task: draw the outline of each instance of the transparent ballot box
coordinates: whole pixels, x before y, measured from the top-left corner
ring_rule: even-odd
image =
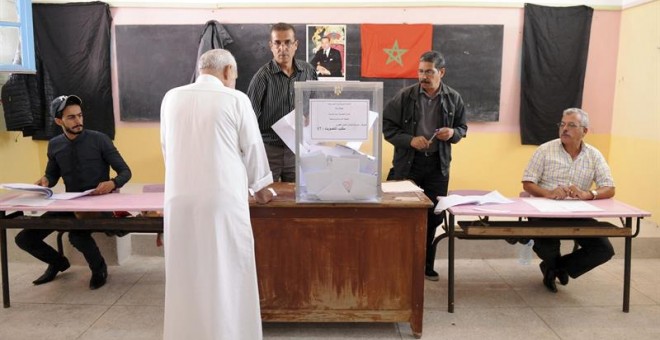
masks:
[[[295,82],[295,143],[296,165],[296,202],[307,203],[333,202],[338,203],[373,203],[381,201],[381,155],[383,92],[383,82],[322,81],[324,82]]]

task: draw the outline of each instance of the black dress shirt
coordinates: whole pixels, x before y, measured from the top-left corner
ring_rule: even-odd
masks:
[[[131,177],[131,171],[107,135],[93,130],[85,130],[73,140],[69,140],[64,133],[49,140],[47,155],[48,159],[45,175],[49,182],[50,187],[55,186],[62,176],[67,192],[80,192],[97,187],[99,183],[110,180],[109,171],[110,166],[118,175],[113,179],[117,189],[123,186]]]

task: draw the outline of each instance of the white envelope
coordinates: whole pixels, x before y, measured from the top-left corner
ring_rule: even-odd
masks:
[[[354,200],[350,193],[346,190],[341,182],[337,180],[334,180],[320,192],[317,195],[321,200],[326,201],[347,201]]]

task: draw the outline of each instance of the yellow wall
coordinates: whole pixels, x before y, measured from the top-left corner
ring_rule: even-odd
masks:
[[[521,145],[519,133],[470,133],[468,127],[468,137],[452,147],[452,157],[450,181],[449,189],[464,189],[497,190],[506,196],[518,196],[522,188],[521,179],[523,171],[532,154],[537,147],[532,145]],[[607,152],[609,145],[609,135],[600,135],[588,134],[585,141],[599,149],[607,157]],[[393,147],[383,140],[383,177],[385,177],[391,166]]]
[[[164,162],[162,156],[160,141],[160,131],[157,125],[154,127],[124,127],[117,130],[115,145],[131,168],[132,170],[132,177],[131,182],[136,183],[164,183]]]
[[[660,50],[660,0],[624,10],[622,14],[617,72],[617,84],[615,94],[610,162],[618,166],[613,170],[617,187],[617,198],[651,212],[653,216],[651,220],[660,221]]]
[[[164,165],[160,149],[159,130],[155,124],[155,127],[142,127],[138,128],[128,127],[118,128],[114,143],[131,168],[133,175],[131,182],[136,183],[162,183],[164,179]],[[34,182],[43,175],[47,160],[46,154],[47,150],[47,141],[34,141],[29,138],[25,138],[17,132],[0,132],[0,157],[2,161],[0,167],[0,183],[15,182],[25,182],[30,183]]]
[[[488,189],[497,190],[508,196],[516,196],[522,190],[520,180],[523,170],[536,147],[520,145],[520,135],[516,133],[468,133],[468,138],[453,146],[453,157],[451,171],[450,189]],[[122,127],[117,129],[115,144],[122,155],[133,171],[132,183],[162,183],[164,179],[164,167],[160,149],[159,130],[157,126],[151,127]],[[36,142],[20,136],[15,132],[0,132],[0,154],[3,161],[0,167],[0,182],[33,182],[42,175],[46,162],[46,142]],[[608,135],[596,135],[588,134],[586,141],[595,146],[606,155],[610,143]],[[393,147],[383,140],[382,171],[384,178],[391,166]],[[628,167],[611,164],[616,176],[625,172]]]
[[[33,183],[41,177],[45,164],[46,142],[35,142],[28,138],[24,138],[19,132],[0,132],[0,183],[15,182],[24,182]],[[43,155],[43,164],[40,155]]]

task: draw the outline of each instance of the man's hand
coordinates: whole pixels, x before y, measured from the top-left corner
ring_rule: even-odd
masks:
[[[38,185],[44,187],[48,187],[49,185],[49,180],[44,176],[42,177],[33,184]]]
[[[267,187],[262,189],[254,194],[255,201],[259,204],[265,204],[271,201],[273,197],[273,194]]]
[[[115,189],[115,184],[113,181],[109,180],[110,181],[105,181],[98,184],[97,188],[90,194],[94,195],[98,195],[105,194],[109,193]]]
[[[548,198],[558,200],[562,200],[568,198],[566,197],[570,197],[570,192],[568,187],[560,185],[553,190],[549,192],[549,194],[545,197]]]
[[[320,65],[319,64],[316,68],[317,73],[323,75],[330,75],[331,73],[328,69]]]
[[[568,189],[570,197],[582,200],[590,200],[593,198],[591,193],[590,192],[581,190],[581,189],[574,185],[570,185]]]
[[[429,148],[430,144],[430,142],[423,136],[416,136],[415,138],[414,136],[410,143],[411,147],[419,151],[423,151]]]
[[[444,127],[439,129],[436,135],[436,138],[442,141],[446,141],[452,138],[454,134],[454,129],[446,127]]]

